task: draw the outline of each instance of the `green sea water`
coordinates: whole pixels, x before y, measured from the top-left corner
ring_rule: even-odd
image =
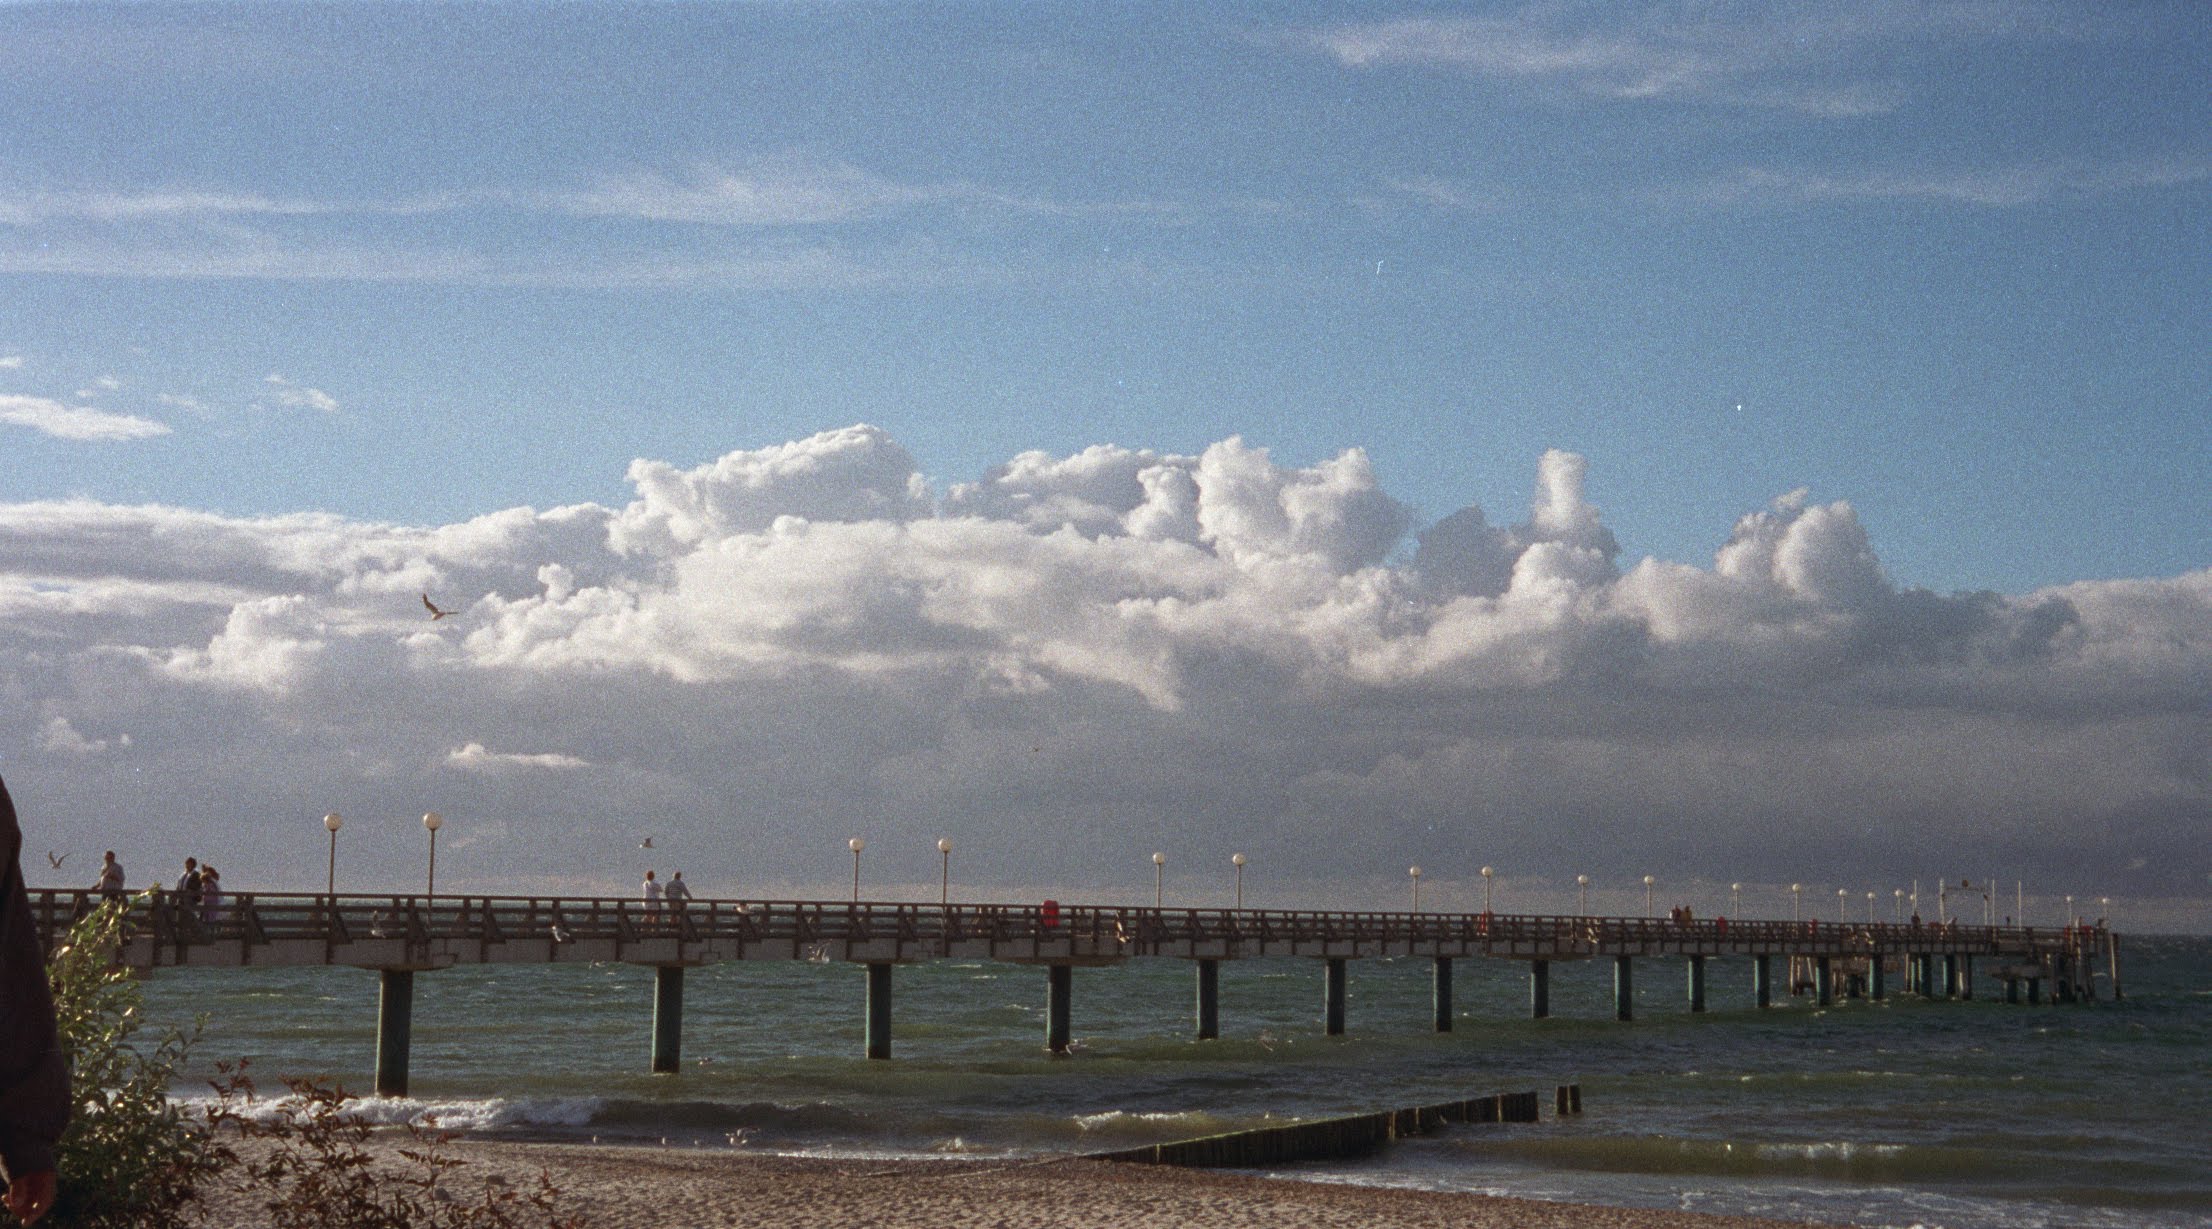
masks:
[[[411,1096],[367,1105],[382,1120],[432,1115],[446,1128],[497,1135],[661,1142],[679,1148],[878,1155],[1007,1154],[1089,1150],[1505,1091],[1543,1089],[1547,1113],[1539,1125],[1458,1128],[1356,1161],[1298,1166],[1291,1176],[1930,1229],[2212,1229],[2212,999],[2212,940],[2131,936],[2123,1002],[2047,1006],[2005,1005],[1987,980],[1973,1002],[1849,1001],[1819,1010],[1799,999],[1756,1011],[1748,961],[1710,961],[1707,1013],[1688,1013],[1681,961],[1640,961],[1635,1022],[1614,1021],[1609,964],[1554,964],[1551,1019],[1529,1020],[1524,964],[1457,961],[1454,1031],[1432,1031],[1426,959],[1354,961],[1347,1037],[1323,1036],[1321,963],[1297,958],[1225,962],[1220,971],[1222,1039],[1193,1041],[1193,966],[1163,959],[1074,972],[1075,1052],[1055,1058],[1044,1051],[1045,971],[1033,967],[941,961],[896,969],[893,1059],[862,1058],[864,971],[855,965],[758,961],[690,970],[680,1074],[648,1074],[653,971],[625,965],[503,965],[446,969],[416,976]],[[265,1086],[282,1074],[318,1074],[366,1088],[373,1065],[377,975],[349,968],[163,970],[146,984],[149,1015],[163,1023],[207,1019],[198,1061],[245,1057]],[[1580,1082],[1586,1113],[1552,1119],[1549,1089]],[[177,1095],[203,1095],[202,1070]]]

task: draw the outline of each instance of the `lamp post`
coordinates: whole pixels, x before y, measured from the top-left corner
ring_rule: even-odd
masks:
[[[2110,910],[2110,898],[2101,896],[2099,900],[2100,906],[2100,925],[2109,926]]]
[[[1801,899],[1802,883],[1791,883],[1790,888],[1793,898],[1793,923],[1801,921]]]
[[[1489,914],[1492,910],[1492,884],[1494,873],[1494,867],[1486,865],[1480,868],[1480,874],[1484,880],[1485,888],[1485,904],[1484,913]]]
[[[1841,888],[1837,889],[1838,900],[1838,915],[1837,922],[1839,926],[1847,924],[1848,920],[1847,912],[1848,894],[1848,889]]]
[[[1420,909],[1419,897],[1420,879],[1423,872],[1421,866],[1416,865],[1409,867],[1408,873],[1411,879],[1412,891],[1411,911],[1418,913]]]
[[[949,837],[942,837],[937,841],[936,846],[941,855],[941,886],[940,903],[942,907],[949,903],[949,856],[954,844]]]
[[[2069,894],[2065,896],[2066,912],[2069,926],[2078,927],[2078,918],[2074,910],[2074,896]]]
[[[1231,860],[1235,870],[1235,908],[1241,910],[1243,906],[1242,899],[1242,881],[1243,869],[1247,862],[1246,854],[1239,852],[1233,854]]]
[[[1586,874],[1577,874],[1576,883],[1578,887],[1578,916],[1588,917],[1587,899],[1587,890],[1591,878]]]
[[[1896,923],[1901,926],[1904,922],[1904,900],[1905,894],[1903,888],[1893,889],[1893,895],[1896,902]]]
[[[1646,890],[1646,916],[1654,916],[1653,892],[1655,877],[1649,873],[1642,877],[1642,882]]]
[[[1155,851],[1150,857],[1155,869],[1156,908],[1164,908],[1164,864],[1166,860],[1164,852]]]
[[[1741,905],[1740,901],[1742,886],[1741,882],[1732,882],[1730,886],[1731,890],[1731,916],[1741,918]]]
[[[1868,915],[1868,921],[1871,926],[1876,921],[1875,910],[1876,892],[1870,890],[1865,893],[1867,903]]]
[[[853,856],[852,901],[857,904],[859,895],[860,865],[860,856],[865,844],[864,839],[859,837],[855,837],[848,840],[847,845]]]
[[[334,895],[335,873],[335,840],[343,822],[341,815],[334,812],[326,814],[323,818],[323,825],[329,834],[329,854],[328,877],[326,883],[326,895]]]
[[[444,822],[441,815],[436,812],[428,812],[422,818],[422,823],[429,835],[429,851],[428,872],[426,882],[426,896],[435,897],[435,864],[437,835]]]

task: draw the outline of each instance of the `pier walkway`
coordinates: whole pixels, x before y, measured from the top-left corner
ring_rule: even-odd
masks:
[[[157,890],[135,897],[122,959],[133,968],[332,965],[375,969],[381,974],[376,1085],[380,1095],[405,1093],[414,974],[460,964],[618,962],[655,967],[652,1070],[677,1069],[685,968],[730,960],[842,961],[867,967],[866,1052],[871,1059],[890,1057],[892,970],[897,964],[949,959],[1040,965],[1046,969],[1047,1046],[1063,1053],[1071,1041],[1072,969],[1159,958],[1189,960],[1196,970],[1196,1037],[1219,1037],[1219,962],[1261,957],[1307,957],[1323,962],[1323,1028],[1332,1036],[1345,1032],[1347,961],[1412,955],[1433,960],[1434,1028],[1453,1028],[1452,961],[1483,957],[1527,962],[1531,1015],[1550,1015],[1550,966],[1555,961],[1610,960],[1617,1019],[1632,1019],[1634,962],[1670,957],[1686,963],[1688,1010],[1705,1011],[1708,960],[1741,957],[1750,960],[1755,1004],[1772,1006],[1775,959],[1796,970],[1823,1007],[1839,997],[1886,998],[1893,969],[1904,992],[1933,998],[1973,998],[1978,960],[2009,1002],[2071,1002],[2121,994],[2118,935],[2102,927],[2042,928],[1915,924],[1412,912],[1369,912],[896,902],[695,900],[651,910],[634,899],[242,893],[226,897],[218,912],[184,908],[174,894]],[[50,945],[101,898],[92,891],[34,890],[31,899],[41,938]]]

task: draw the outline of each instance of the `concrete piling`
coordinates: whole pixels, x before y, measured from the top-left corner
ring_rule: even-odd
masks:
[[[867,1059],[886,1060],[891,1057],[892,1033],[892,964],[884,962],[867,963],[865,1045]]]
[[[684,967],[680,965],[655,966],[655,988],[652,1033],[651,1071],[656,1074],[673,1073],[679,1069],[683,1002]]]
[[[1814,958],[1814,985],[1817,1005],[1824,1008],[1833,1005],[1833,990],[1831,958],[1827,955],[1819,955]]]
[[[1453,1031],[1453,966],[1451,957],[1439,955],[1432,959],[1432,1014],[1434,1031],[1441,1033]]]
[[[1753,982],[1756,1007],[1762,1009],[1770,1008],[1772,1004],[1771,956],[1763,953],[1753,956]]]
[[[1530,962],[1530,996],[1532,1019],[1546,1019],[1550,1013],[1549,988],[1549,977],[1550,961],[1536,958]]]
[[[1616,1020],[1623,1022],[1633,1020],[1633,988],[1632,957],[1623,953],[1614,957],[1614,976]]]
[[[379,1003],[374,1084],[377,1096],[404,1097],[408,1089],[411,1036],[411,1013],[414,970],[402,968],[380,969]]]
[[[1218,985],[1219,961],[1214,959],[1201,959],[1196,962],[1196,1027],[1198,1040],[1212,1040],[1219,1038],[1219,992]]]
[[[1869,955],[1869,994],[1874,1001],[1883,1001],[1886,997],[1886,981],[1885,958],[1883,952],[1877,951]]]
[[[1345,958],[1331,957],[1325,960],[1325,1034],[1331,1036],[1342,1036],[1346,1030],[1347,974]]]
[[[1071,1018],[1072,966],[1067,964],[1053,964],[1048,967],[1047,1041],[1049,1051],[1054,1054],[1067,1054],[1071,1043]]]
[[[1706,1011],[1706,979],[1705,956],[1693,954],[1687,958],[1687,974],[1689,1005],[1691,1013],[1701,1013]]]

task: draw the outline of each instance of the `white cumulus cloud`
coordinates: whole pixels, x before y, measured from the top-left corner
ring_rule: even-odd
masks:
[[[1896,584],[1851,503],[1792,491],[1717,528],[1709,560],[1630,559],[1584,490],[1589,459],[1556,450],[1535,459],[1523,517],[1492,518],[1478,504],[1418,526],[1357,448],[1302,466],[1233,438],[1188,455],[1103,444],[1063,456],[1027,452],[939,493],[889,434],[863,424],[685,466],[641,458],[624,507],[505,508],[452,524],[407,528],[315,513],[253,518],[78,500],[0,505],[0,695],[43,721],[0,733],[12,788],[112,845],[104,816],[173,811],[191,848],[228,838],[243,795],[255,814],[443,814],[468,823],[481,882],[601,870],[639,825],[667,834],[694,877],[806,879],[856,831],[883,850],[885,873],[927,877],[934,839],[954,834],[979,881],[1110,887],[1154,847],[1201,859],[1247,851],[1288,881],[1347,882],[1426,864],[1501,862],[1533,877],[1728,866],[1731,877],[1813,878],[1832,864],[1905,880],[1957,859],[2025,875],[2080,875],[2086,831],[2114,882],[2153,892],[2202,845],[2212,661],[2212,571],[2003,594],[1939,594]],[[135,736],[129,776],[65,775],[98,738],[64,732],[124,729]],[[360,873],[403,860],[369,841]],[[460,617],[430,621],[423,591]]]
[[[136,440],[171,434],[171,428],[155,420],[83,406],[72,406],[44,397],[16,394],[0,394],[0,422],[25,427],[56,438],[76,441],[109,442]]]

